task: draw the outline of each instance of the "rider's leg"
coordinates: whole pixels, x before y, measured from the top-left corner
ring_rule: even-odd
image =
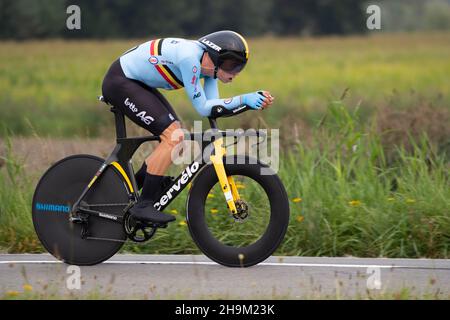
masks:
[[[174,122],[165,129],[160,136],[161,142],[146,160],[147,168],[147,173],[144,182],[141,195],[142,200],[156,200],[155,197],[161,192],[164,185],[163,181],[165,177],[164,174],[172,162],[172,154],[175,147],[183,141],[184,135],[180,125],[179,121]]]
[[[147,166],[147,172],[151,174],[158,175],[163,175],[171,164],[172,162],[172,152],[178,144],[183,142],[184,135],[179,121],[175,121],[168,127],[164,130],[160,136],[161,142],[154,150],[151,154],[146,160]]]
[[[135,174],[135,180],[139,191],[142,188],[146,174],[147,170],[147,166],[145,161],[144,161],[141,167]]]
[[[137,189],[140,190],[142,189],[147,172],[147,166],[146,161],[143,161],[141,168],[135,173],[135,178],[137,186]],[[173,181],[173,177],[171,176],[164,176],[162,187],[163,189],[170,185]]]
[[[160,136],[161,142],[146,160],[147,166],[147,171],[143,185],[141,195],[138,202],[130,211],[135,219],[154,222],[162,222],[166,223],[175,220],[174,216],[160,212],[153,207],[157,196],[161,193],[163,186],[164,174],[172,162],[172,152],[177,145],[183,141],[184,135],[179,122],[174,122],[165,129]]]
[[[146,160],[146,165],[147,169],[144,180],[141,194],[138,202],[130,211],[134,218],[143,221],[166,223],[175,220],[174,216],[158,211],[154,206],[157,196],[163,191],[164,185],[165,173],[171,164],[173,151],[176,146],[183,141],[184,135],[179,121],[175,121],[168,126],[160,135],[161,142],[160,143]]]
[[[136,181],[139,191],[144,184],[145,177],[147,172],[151,174],[157,174],[161,175],[161,165],[164,166],[164,165],[170,166],[170,163],[167,165],[167,156],[164,156],[165,149],[164,145],[175,145],[184,137],[180,134],[177,138],[178,133],[171,127],[169,127],[161,133],[160,136],[163,146],[159,145],[145,160],[142,164],[141,168],[137,171],[135,175]],[[169,113],[170,114],[176,115],[175,111],[165,97],[158,91],[154,90],[152,92],[164,106]],[[169,176],[165,176],[162,185],[163,189],[171,183],[173,178]],[[158,158],[162,157],[166,159],[160,162]],[[150,163],[150,166],[154,166],[148,169],[147,163]],[[179,121],[177,121],[177,122],[179,126]],[[163,170],[164,172],[167,170]]]

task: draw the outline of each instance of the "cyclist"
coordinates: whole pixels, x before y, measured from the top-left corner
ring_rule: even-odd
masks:
[[[135,219],[146,222],[167,223],[176,220],[174,216],[159,211],[154,207],[155,197],[161,192],[168,180],[164,175],[171,163],[171,154],[176,145],[183,141],[183,134],[178,117],[170,104],[157,89],[166,89],[171,90],[183,88],[197,112],[203,116],[209,116],[212,107],[219,105],[230,110],[246,105],[254,109],[264,109],[272,104],[273,98],[268,91],[258,91],[224,99],[219,98],[217,79],[224,83],[229,83],[243,70],[249,58],[249,49],[246,40],[238,33],[229,30],[215,32],[202,37],[196,41],[177,38],[158,39],[146,42],[127,51],[111,65],[103,81],[102,92],[107,101],[121,110],[130,120],[154,134],[160,136],[161,142],[147,158],[141,168],[136,174],[136,180],[139,188],[143,188],[136,204],[129,211]],[[200,82],[202,77],[204,80],[203,87]]]

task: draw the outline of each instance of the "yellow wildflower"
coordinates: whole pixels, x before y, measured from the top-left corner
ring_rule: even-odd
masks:
[[[207,196],[207,198],[213,198],[216,196],[214,194],[210,194],[210,192]]]
[[[304,217],[299,215],[299,216],[296,217],[296,221],[298,222],[302,222],[304,219]]]
[[[292,200],[295,204],[296,203],[302,202],[302,198],[296,197],[297,198],[293,198]]]
[[[30,284],[27,284],[23,285],[24,292],[25,291],[32,291],[33,289],[33,288]]]
[[[213,214],[216,214],[220,211],[216,209],[212,209],[209,211]]]
[[[170,212],[173,214],[178,214],[178,211],[176,209],[172,209]]]
[[[18,296],[19,294],[19,292],[17,291],[8,291],[6,292],[7,296],[12,297]]]
[[[186,226],[187,224],[187,222],[183,220],[184,221],[179,222],[179,225],[182,226]]]
[[[348,203],[350,206],[356,207],[361,205],[361,201],[357,200],[353,200]]]

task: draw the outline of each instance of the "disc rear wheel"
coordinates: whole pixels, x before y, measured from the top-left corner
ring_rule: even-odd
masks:
[[[103,159],[88,155],[76,155],[64,159],[53,165],[42,177],[37,186],[33,199],[32,214],[34,227],[41,242],[48,252],[57,258],[69,264],[80,265],[93,265],[109,259],[121,248],[126,238],[122,224],[112,220],[91,216],[87,217],[87,224],[69,222],[69,215],[72,207],[103,163]],[[129,200],[128,192],[119,174],[113,167],[109,166],[91,187],[81,204],[82,207],[118,217],[122,217]],[[81,231],[85,231],[84,238]]]

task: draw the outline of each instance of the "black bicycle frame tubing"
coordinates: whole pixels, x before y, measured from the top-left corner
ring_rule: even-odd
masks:
[[[79,211],[82,213],[88,214],[88,215],[97,217],[109,220],[120,223],[123,223],[123,219],[124,220],[122,216],[118,216],[111,214],[95,210],[87,209],[83,208],[79,208]]]
[[[161,211],[169,205],[189,184],[207,163],[202,159],[202,155],[201,155],[183,170],[179,176],[175,179],[173,184],[165,189],[157,198],[158,199],[155,203],[154,206],[157,210]]]
[[[75,203],[71,209],[78,208],[79,204],[86,195],[90,189],[101,176],[108,166],[114,165],[119,172],[127,187],[127,191],[131,199],[137,199],[137,185],[135,180],[134,173],[130,159],[142,143],[149,141],[160,141],[159,136],[147,136],[145,137],[121,138],[117,138],[117,143],[114,149],[91,180],[91,181],[85,188],[79,198]],[[115,166],[114,163],[118,163]]]
[[[148,136],[144,137],[120,138],[117,139],[117,144],[111,155],[107,158],[105,162],[109,165],[117,162],[124,171],[125,175],[121,172],[124,180],[126,175],[129,178],[132,188],[133,189],[128,191],[136,196],[138,191],[137,186],[134,175],[134,171],[131,162],[132,157],[136,151],[144,142],[153,141],[160,141],[160,138],[157,136]]]

